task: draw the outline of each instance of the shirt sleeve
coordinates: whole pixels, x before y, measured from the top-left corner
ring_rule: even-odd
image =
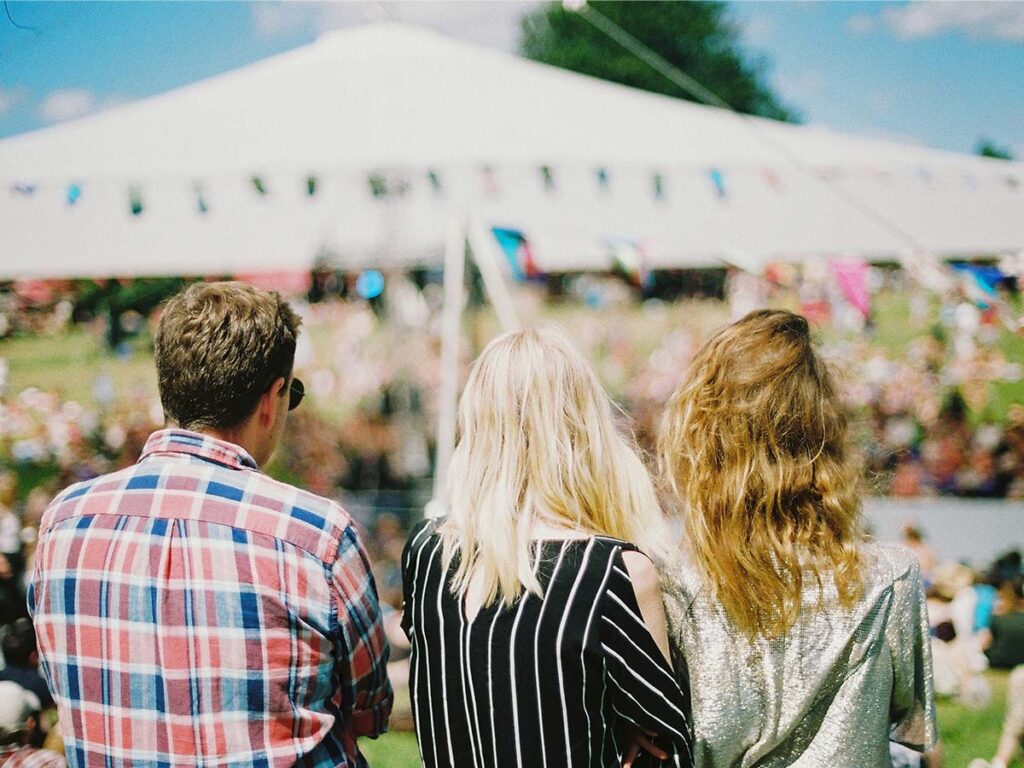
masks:
[[[886,631],[890,651],[893,662],[893,688],[890,709],[892,725],[890,735],[891,740],[920,751],[931,749],[937,742],[932,664],[927,608],[919,563],[910,555],[909,562],[903,574],[895,580],[893,599]]]
[[[628,572],[620,550],[614,557],[606,589],[602,596],[600,641],[613,708],[620,717],[643,729],[657,733],[660,746],[672,745],[671,751],[683,759],[683,765],[691,764],[690,751],[692,736],[689,720],[689,703],[687,694],[681,689],[671,669],[650,633],[643,619]]]
[[[354,529],[350,525],[345,531],[336,561],[330,569],[338,623],[336,638],[336,669],[339,679],[336,701],[346,718],[354,735],[374,737],[386,731],[394,695],[386,672],[389,653],[376,588],[370,569],[370,563]]]

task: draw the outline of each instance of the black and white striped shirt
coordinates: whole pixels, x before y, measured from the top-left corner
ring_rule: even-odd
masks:
[[[609,537],[537,541],[537,572],[545,597],[530,594],[508,607],[499,602],[482,608],[470,621],[463,604],[450,590],[450,574],[442,567],[442,542],[432,521],[415,528],[403,556],[404,606],[403,626],[412,643],[410,688],[422,763],[429,768],[544,768],[618,766],[629,743],[628,723],[659,734],[658,744],[674,755],[673,764],[690,766],[689,702],[644,623],[622,554],[635,546]]]

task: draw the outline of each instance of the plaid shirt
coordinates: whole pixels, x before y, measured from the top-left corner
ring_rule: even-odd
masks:
[[[35,620],[43,669],[58,706],[70,768],[124,766],[365,766],[355,738],[384,732],[393,699],[386,674],[387,649],[376,591],[365,554],[347,513],[333,502],[276,481],[259,472],[252,457],[235,445],[179,429],[154,432],[136,466],[67,488],[44,514],[28,603]]]
[[[67,768],[68,764],[62,757],[48,750],[37,750],[31,746],[25,746],[25,748],[9,753],[0,754],[0,764],[5,768]]]
[[[61,755],[49,750],[25,747],[13,752],[0,754],[0,765],[4,768],[66,768],[66,761]]]

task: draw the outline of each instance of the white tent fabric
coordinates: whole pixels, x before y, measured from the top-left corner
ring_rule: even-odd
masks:
[[[312,44],[232,72],[72,122],[0,141],[0,277],[229,273],[308,268],[319,255],[351,267],[440,263],[446,223],[452,215],[472,215],[486,225],[519,229],[529,238],[540,267],[551,271],[608,268],[610,239],[635,242],[653,268],[816,256],[898,257],[914,247],[942,256],[994,254],[1024,248],[1024,164],[996,161],[751,118],[619,86],[400,25],[385,24],[332,33]],[[374,197],[367,179],[381,172],[398,192]],[[144,208],[133,216],[128,201],[134,187]],[[308,175],[318,178],[315,196],[305,194]],[[71,183],[82,191],[74,205],[66,197]],[[267,194],[257,194],[250,178],[260,176]],[[549,166],[553,184],[546,186],[540,170]],[[654,175],[660,175],[662,195],[654,194]],[[598,184],[597,169],[606,169],[606,184]],[[199,212],[197,184],[207,211]]]

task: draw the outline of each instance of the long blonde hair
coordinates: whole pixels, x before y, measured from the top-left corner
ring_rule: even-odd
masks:
[[[808,569],[821,592],[823,575],[830,574],[843,606],[853,604],[861,592],[859,467],[847,442],[847,421],[830,373],[813,349],[805,318],[779,309],[754,311],[716,335],[698,352],[682,383],[667,405],[659,438],[659,460],[663,478],[678,498],[694,560],[729,616],[747,636],[777,637],[793,626],[799,616]]]
[[[616,427],[610,401],[587,362],[560,330],[548,326],[507,333],[493,340],[475,362],[460,401],[457,444],[449,467],[441,507],[447,516],[439,528],[445,561],[450,566],[458,557],[452,587],[462,597],[473,581],[485,605],[500,599],[509,605],[525,591],[542,594],[535,572],[531,538],[534,522],[628,540],[655,557],[666,555],[667,528],[649,475],[637,454]]]

